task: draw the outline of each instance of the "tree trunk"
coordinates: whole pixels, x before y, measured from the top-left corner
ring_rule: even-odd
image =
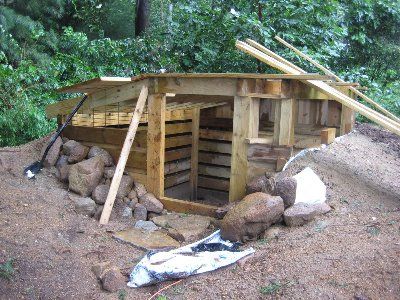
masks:
[[[150,9],[150,0],[136,0],[136,9],[135,30],[135,35],[136,37],[140,35],[145,32],[149,25]]]

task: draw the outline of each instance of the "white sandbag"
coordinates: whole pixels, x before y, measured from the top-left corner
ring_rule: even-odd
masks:
[[[311,168],[307,167],[305,169],[293,177],[297,182],[295,203],[302,203],[315,204],[322,203],[326,201],[326,187],[324,183],[320,179],[313,171]]]
[[[130,275],[130,279],[127,285],[130,287],[139,287],[154,284],[166,280],[181,278],[185,278],[191,275],[207,272],[232,264],[242,258],[255,252],[253,248],[234,252],[225,250],[221,251],[203,251],[197,252],[193,250],[199,246],[210,245],[216,245],[220,244],[228,249],[235,245],[228,241],[222,240],[220,234],[219,230],[204,239],[186,246],[166,252],[149,252],[134,268]]]

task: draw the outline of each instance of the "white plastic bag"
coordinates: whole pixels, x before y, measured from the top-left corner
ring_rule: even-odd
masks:
[[[324,183],[320,179],[313,171],[311,168],[307,167],[305,169],[293,177],[297,182],[295,203],[304,203],[313,204],[324,203],[326,200],[326,187]]]

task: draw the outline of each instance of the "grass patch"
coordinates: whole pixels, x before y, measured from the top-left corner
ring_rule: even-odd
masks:
[[[127,294],[126,290],[122,289],[120,291],[119,289],[118,296],[118,300],[125,300],[127,296]]]
[[[168,298],[166,296],[162,295],[159,296],[155,299],[158,300],[168,300]]]
[[[379,227],[375,226],[368,226],[366,230],[368,233],[374,236],[375,236],[379,235],[381,230],[380,229]]]
[[[5,263],[1,264],[0,265],[0,277],[9,280],[14,276],[15,270],[13,266],[14,260],[15,259],[8,259]]]
[[[277,293],[282,287],[282,286],[279,282],[275,282],[263,287],[260,288],[260,293],[266,295],[273,295]]]

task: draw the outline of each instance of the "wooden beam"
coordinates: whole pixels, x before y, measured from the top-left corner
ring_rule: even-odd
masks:
[[[132,145],[134,140],[139,123],[147,98],[148,94],[148,90],[147,86],[143,86],[135,109],[133,117],[126,136],[116,168],[104,206],[100,220],[100,224],[104,225],[108,223],[111,213],[117,194],[123,174],[125,167],[130,151]]]
[[[275,111],[274,134],[274,139],[273,141],[274,145],[285,146],[292,146],[294,143],[294,133],[295,121],[296,103],[295,99],[285,99],[280,101],[276,101],[275,106]]]
[[[164,194],[164,171],[165,149],[165,118],[166,96],[165,94],[150,94],[148,101],[148,120],[147,143],[147,190],[152,193],[158,198],[162,197]]]
[[[198,166],[199,144],[199,137],[200,115],[200,108],[194,108],[192,114],[193,118],[192,119],[192,141],[191,162],[190,185],[191,196],[191,200],[197,200],[198,173]]]
[[[325,144],[327,145],[333,142],[336,136],[336,128],[326,128],[328,129],[323,129],[321,132],[321,144]]]
[[[199,203],[181,200],[165,197],[160,197],[160,201],[164,204],[165,209],[177,212],[184,213],[190,213],[208,216],[212,217],[216,217],[216,211],[219,207]]]
[[[236,96],[234,99],[233,133],[232,144],[231,169],[230,176],[230,180],[229,201],[236,201],[240,200],[244,197],[247,177],[246,171],[248,166],[247,155],[247,148],[246,139],[248,137],[252,120],[250,120],[250,116],[255,115],[249,111],[253,107],[251,104],[252,99],[249,97],[244,97]]]

